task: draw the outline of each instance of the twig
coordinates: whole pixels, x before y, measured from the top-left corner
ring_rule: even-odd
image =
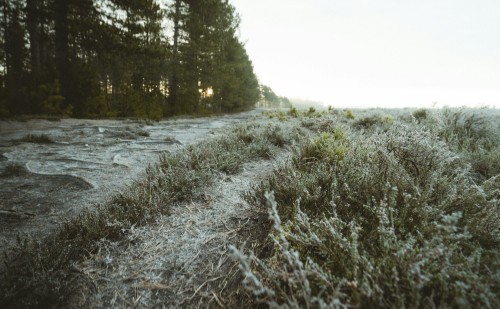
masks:
[[[222,276],[218,276],[220,277],[213,278],[206,281],[201,285],[198,287],[194,293],[188,300],[192,300],[201,289],[202,288],[208,283],[211,282],[215,281],[221,278],[222,278]]]
[[[225,308],[224,304],[220,301],[218,297],[215,293],[215,292],[212,291],[212,295],[213,295],[216,301],[219,305],[220,307]]]

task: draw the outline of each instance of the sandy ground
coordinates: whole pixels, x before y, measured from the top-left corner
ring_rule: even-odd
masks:
[[[229,125],[256,116],[256,111],[234,115],[191,119],[179,119],[150,123],[131,120],[88,120],[66,119],[58,121],[35,120],[21,121],[0,121],[0,252],[15,243],[16,234],[30,234],[40,238],[46,235],[66,219],[79,213],[84,209],[105,201],[114,193],[119,191],[143,174],[148,164],[154,164],[161,153],[175,151],[182,147],[213,135]],[[46,144],[21,142],[28,134],[37,135],[45,134],[55,142]]]

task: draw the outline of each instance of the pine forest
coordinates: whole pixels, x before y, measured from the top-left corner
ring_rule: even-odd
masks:
[[[0,23],[0,116],[10,116],[22,114],[37,114],[91,118],[118,117],[136,117],[156,119],[177,114],[195,114],[199,115],[242,111],[254,105],[260,98],[260,87],[244,45],[238,38],[239,19],[233,6],[226,0],[35,0],[1,0]]]

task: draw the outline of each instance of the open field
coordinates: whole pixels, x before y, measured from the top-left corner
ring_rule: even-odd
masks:
[[[5,307],[47,306],[66,307],[252,307],[262,303],[272,306],[323,308],[344,307],[499,307],[500,183],[500,113],[496,110],[443,109],[429,110],[357,110],[299,111],[292,109],[266,112],[261,116],[238,120],[210,137],[160,156],[159,163],[152,159],[144,174],[102,202],[74,216],[44,238],[24,237],[6,256],[0,279],[0,306]],[[24,171],[12,167],[4,169],[2,179],[22,178]],[[68,191],[97,190],[78,185]],[[33,136],[17,136],[32,141],[44,133]]]

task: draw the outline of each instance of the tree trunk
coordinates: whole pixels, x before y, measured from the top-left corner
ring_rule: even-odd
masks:
[[[36,84],[39,79],[41,63],[40,34],[40,30],[39,15],[37,4],[38,0],[27,0],[26,4],[27,12],[27,24],[29,35],[30,46],[31,72],[33,78]]]
[[[4,68],[5,74],[7,74],[7,70],[8,56],[6,52],[7,47],[6,45],[7,41],[6,36],[7,36],[8,20],[8,9],[9,7],[8,0],[0,0],[0,2],[2,10],[2,18],[1,23],[3,39],[2,40],[4,51],[4,59],[2,59],[2,63]]]
[[[175,0],[174,9],[174,14],[173,19],[174,25],[173,48],[173,57],[172,61],[173,63],[172,70],[172,74],[169,83],[169,100],[171,113],[174,114],[176,110],[177,106],[178,86],[178,72],[179,64],[178,53],[178,49],[180,30],[180,18],[181,0]]]
[[[55,22],[55,46],[56,66],[57,76],[61,86],[61,92],[65,99],[64,103],[67,107],[70,103],[70,78],[69,69],[68,38],[68,0],[55,0],[54,14]]]
[[[6,75],[5,82],[6,86],[7,100],[10,111],[16,114],[30,112],[27,108],[24,95],[26,94],[25,87],[23,82],[24,70],[24,58],[25,54],[24,37],[24,30],[21,23],[22,18],[20,4],[18,3],[11,4],[7,0],[4,7],[5,45],[5,59]]]

